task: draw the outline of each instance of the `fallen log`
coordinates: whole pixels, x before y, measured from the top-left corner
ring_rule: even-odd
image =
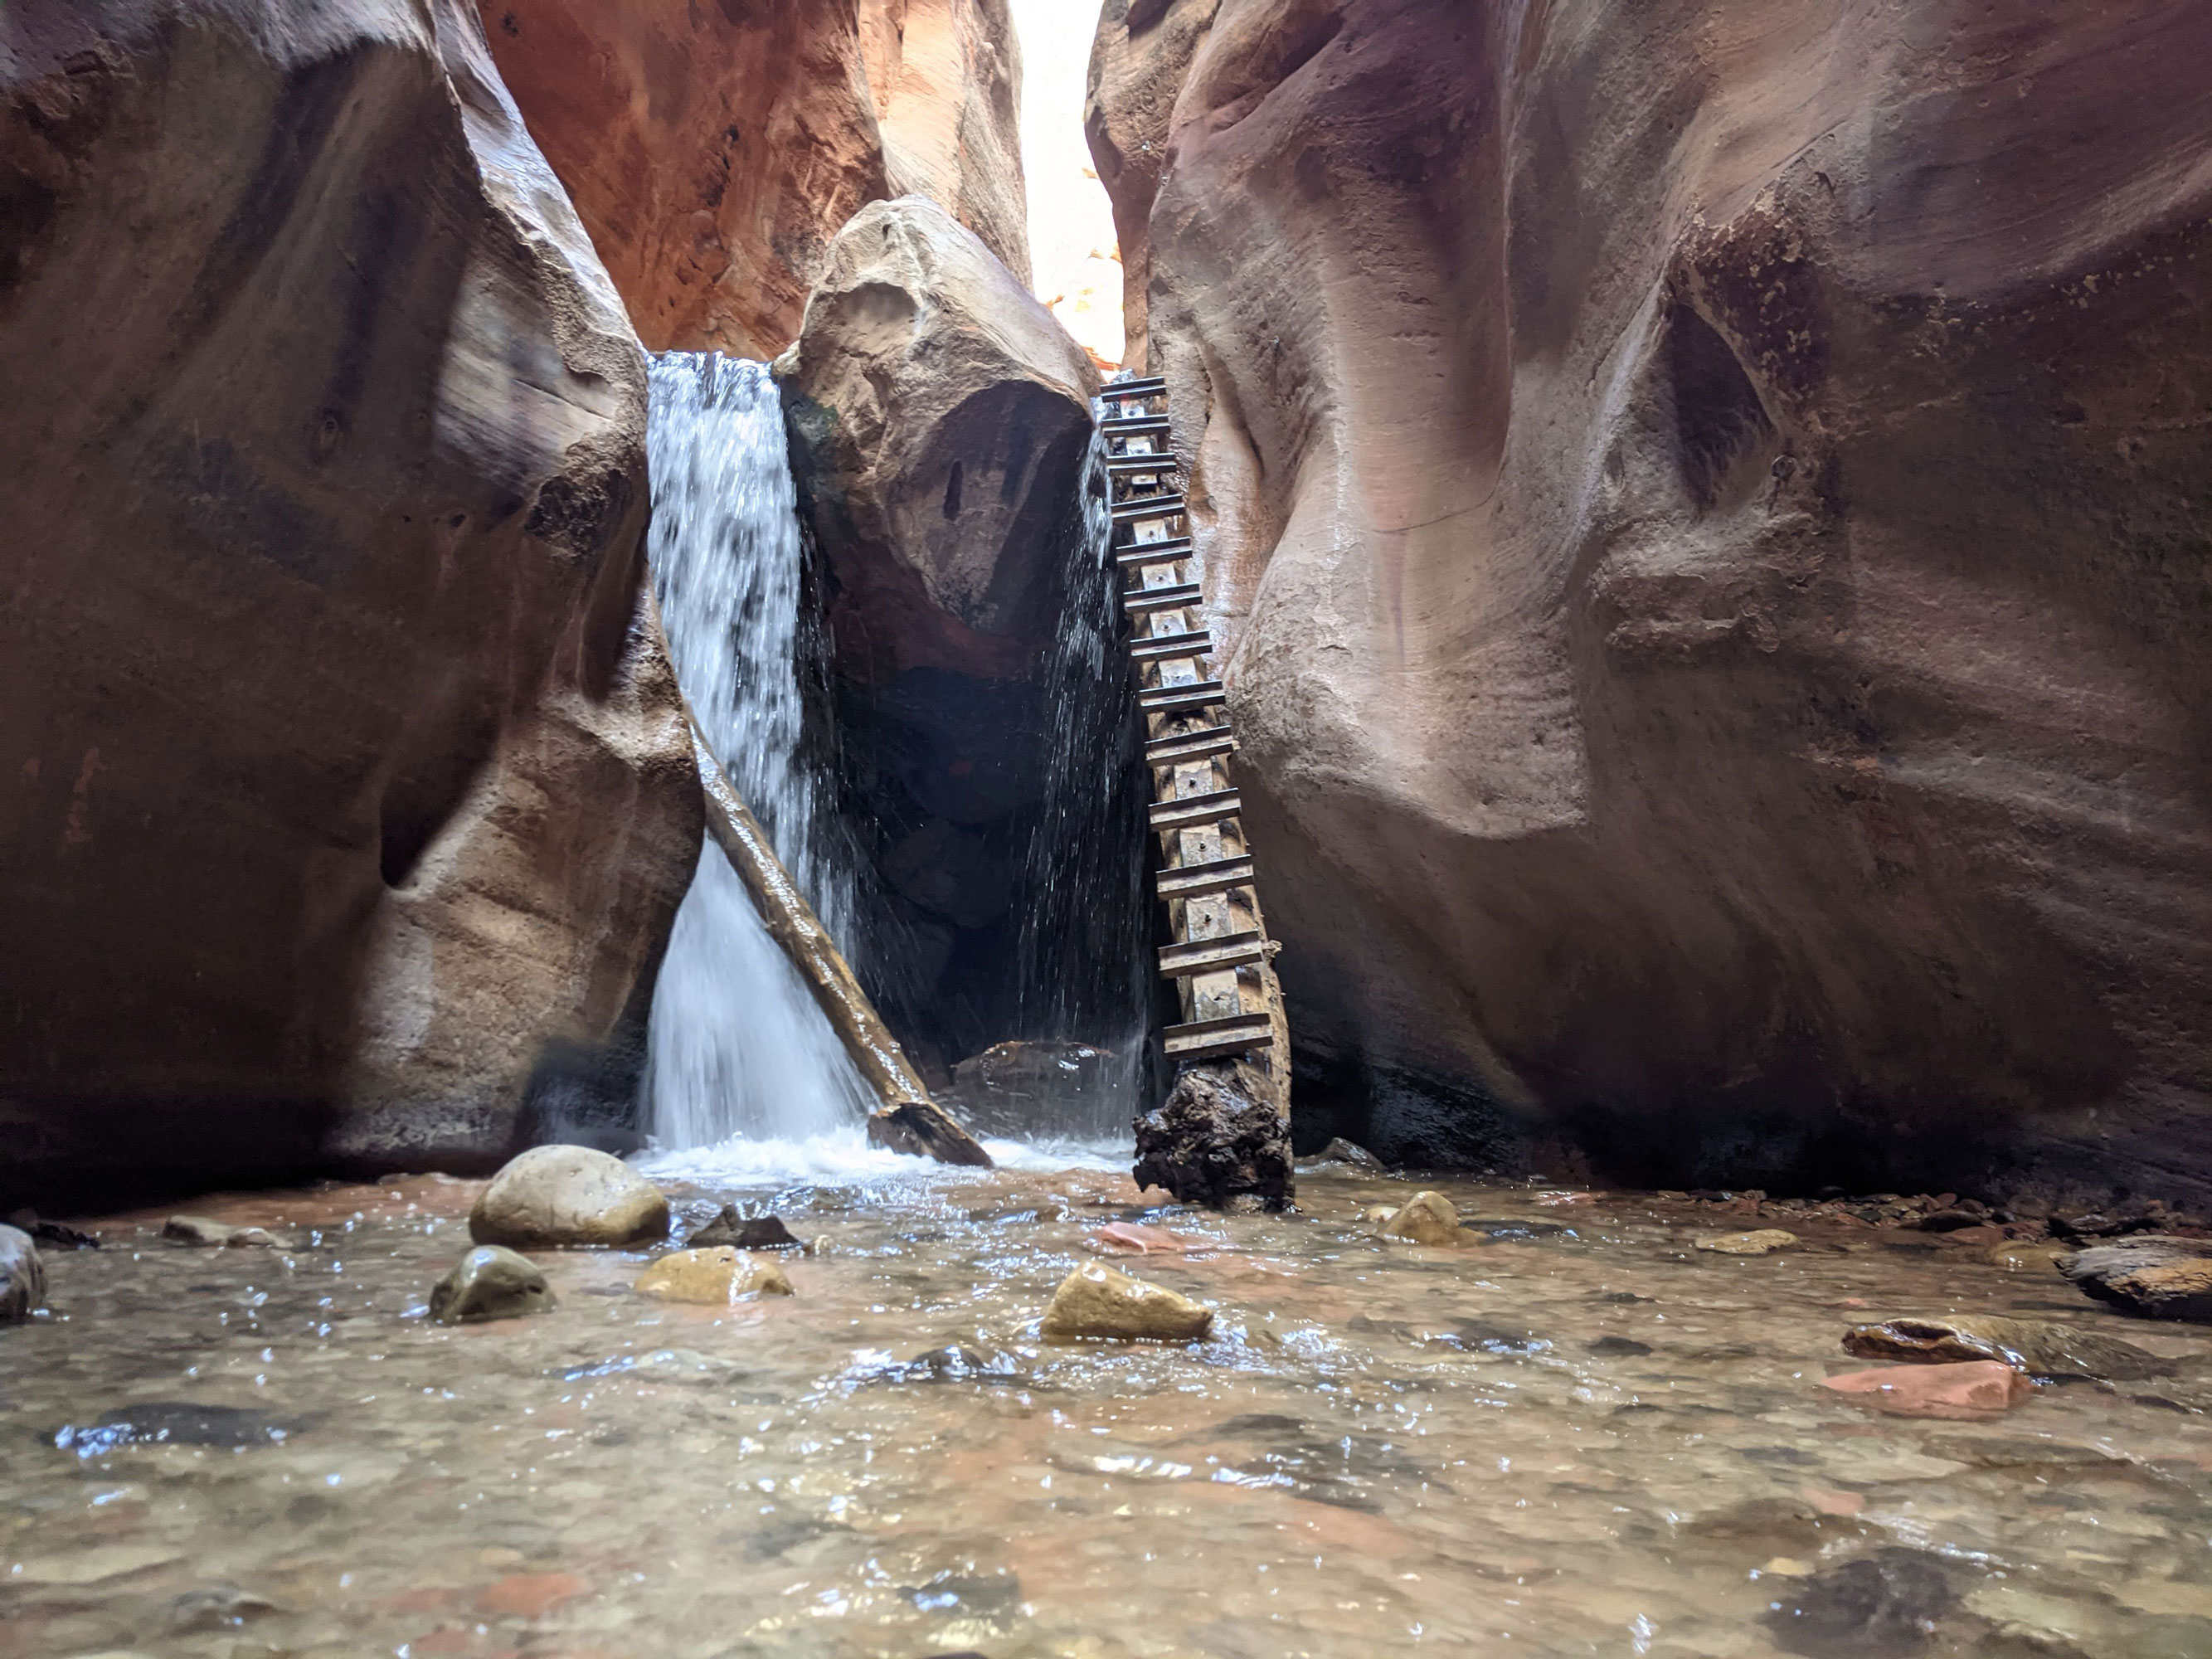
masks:
[[[933,1100],[781,860],[763,829],[735,792],[696,721],[686,708],[707,807],[708,829],[741,878],[771,937],[793,961],[880,1105],[869,1120],[870,1143],[955,1164],[991,1168],[994,1160],[971,1136]]]

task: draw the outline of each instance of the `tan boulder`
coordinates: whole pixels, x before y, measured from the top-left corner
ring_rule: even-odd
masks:
[[[1439,1193],[1423,1190],[1387,1216],[1377,1227],[1378,1235],[1388,1239],[1432,1246],[1455,1246],[1465,1242],[1469,1236],[1462,1226],[1456,1207]]]
[[[666,1199],[651,1182],[617,1158],[595,1150],[576,1146],[546,1146],[526,1151],[505,1165],[480,1194],[470,1216],[471,1234],[479,1243],[520,1246],[619,1246],[661,1239],[669,1231],[670,1212]]]
[[[1171,1290],[1130,1277],[1096,1261],[1076,1268],[1059,1285],[1044,1314],[1041,1333],[1050,1340],[1091,1339],[1185,1342],[1200,1340],[1212,1329],[1212,1311]]]
[[[771,1257],[757,1257],[727,1245],[674,1251],[656,1260],[635,1281],[632,1288],[641,1294],[661,1299],[690,1304],[724,1304],[764,1296],[792,1296],[794,1290],[781,1263]]]
[[[0,1177],[15,1191],[153,1172],[178,1187],[293,1178],[319,1158],[405,1167],[501,1157],[528,1133],[524,1110],[629,1109],[657,953],[698,853],[697,783],[641,584],[645,368],[617,296],[499,83],[472,9],[453,1],[336,0],[306,9],[270,0],[25,0],[10,5],[0,71],[0,173],[35,210],[10,219],[0,356],[10,601],[0,610],[0,769],[11,793],[0,842],[0,903],[12,945],[0,958],[0,1026],[37,1037],[0,1046]]]
[[[1795,1246],[1800,1242],[1796,1235],[1781,1229],[1763,1229],[1753,1231],[1699,1236],[1692,1243],[1698,1251],[1741,1256],[1764,1255]]]
[[[2212,384],[2212,331],[2186,272],[2212,258],[2212,132],[2202,100],[2212,11],[1932,1],[1900,9],[1807,8],[1794,0],[1574,0],[1510,14],[1455,0],[1109,0],[1100,17],[1092,149],[1131,249],[1148,247],[1150,368],[1166,375],[1239,750],[1236,768],[1303,1068],[1341,1108],[1335,1128],[1397,1164],[1506,1168],[1560,1140],[1656,1187],[1834,1180],[1833,1148],[1964,1172],[2025,1161],[2063,1178],[2155,1192],[2212,1179],[2212,999],[2203,993],[2212,643],[2197,596],[2212,428],[2173,418]],[[1901,1167],[1868,1182],[1927,1184],[1942,1170]]]

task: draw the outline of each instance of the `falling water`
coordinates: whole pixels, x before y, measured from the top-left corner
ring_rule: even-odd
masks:
[[[1045,753],[1043,799],[1031,828],[1022,876],[1026,918],[1018,950],[1022,1027],[1026,1036],[1097,1044],[1115,1055],[1103,1089],[1080,1105],[1092,1121],[1069,1116],[1068,1131],[1079,1134],[1125,1135],[1142,1080],[1148,1035],[1148,897],[1145,880],[1143,814],[1146,794],[1133,683],[1121,637],[1117,577],[1110,562],[1111,523],[1101,441],[1095,434],[1077,510],[1080,513],[1059,625],[1043,666]]]
[[[723,767],[834,937],[846,940],[853,909],[850,884],[825,854],[824,791],[801,755],[804,704],[799,678],[802,549],[779,397],[764,364],[721,356],[669,353],[653,363],[648,444],[653,512],[649,551],[657,599],[680,684]],[[664,1148],[696,1149],[732,1139],[794,1142],[853,1128],[866,1113],[866,1088],[795,969],[765,930],[746,891],[719,848],[708,840],[673,929],[652,1010],[647,1085],[653,1133]]]

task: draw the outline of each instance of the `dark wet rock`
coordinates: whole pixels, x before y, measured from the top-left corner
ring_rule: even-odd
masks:
[[[1462,1228],[1495,1243],[1525,1243],[1540,1238],[1577,1236],[1571,1229],[1561,1224],[1515,1218],[1500,1220],[1462,1219]]]
[[[583,1146],[558,1145],[534,1147],[517,1156],[501,1169],[477,1199],[470,1216],[471,1236],[479,1243],[516,1247],[617,1246],[660,1240],[669,1231],[670,1214],[666,1199],[651,1182],[612,1155]]]
[[[1427,1334],[1424,1339],[1426,1343],[1465,1352],[1520,1357],[1547,1351],[1553,1345],[1528,1329],[1504,1327],[1481,1320],[1463,1320],[1445,1329]]]
[[[469,1251],[434,1286],[429,1298],[430,1318],[441,1323],[459,1324],[530,1316],[550,1311],[556,1302],[542,1271],[524,1256],[501,1245],[480,1245]]]
[[[1607,1335],[1600,1338],[1589,1345],[1587,1352],[1596,1357],[1638,1357],[1650,1355],[1655,1351],[1649,1346],[1633,1340],[1616,1335]]]
[[[943,1099],[977,1133],[1017,1139],[1066,1133],[1094,1122],[1121,1072],[1121,1058],[1109,1050],[1076,1042],[1002,1042],[954,1066],[954,1083]]]
[[[1222,1066],[1184,1070],[1164,1103],[1138,1119],[1137,1159],[1132,1176],[1139,1188],[1163,1188],[1180,1201],[1224,1208],[1231,1197],[1249,1196],[1273,1208],[1287,1203],[1294,1188],[1288,1125],[1266,1091],[1248,1084],[1243,1066]]]
[[[734,1205],[725,1205],[716,1216],[685,1241],[689,1248],[727,1246],[744,1250],[807,1249],[805,1243],[792,1234],[781,1218],[773,1214],[750,1218],[744,1217]]]
[[[1385,1167],[1381,1159],[1363,1147],[1341,1138],[1334,1138],[1312,1157],[1299,1161],[1296,1167],[1299,1173],[1341,1173],[1346,1170],[1381,1173]]]
[[[951,1345],[919,1353],[905,1361],[884,1367],[872,1373],[869,1380],[908,1383],[946,1383],[975,1381],[1007,1381],[1019,1378],[1024,1374],[1019,1358],[1001,1351],[985,1352],[963,1345]]]
[[[2057,1270],[2087,1295],[2140,1317],[2212,1322],[2212,1241],[2152,1233],[2103,1243],[2057,1259]]]
[[[869,1144],[904,1155],[929,1158],[955,1166],[991,1168],[994,1163],[987,1152],[942,1108],[928,1101],[908,1101],[871,1115],[866,1128]]]
[[[71,1249],[100,1249],[100,1240],[93,1235],[57,1222],[40,1218],[33,1210],[18,1210],[9,1218],[9,1224],[25,1232],[39,1243]]]
[[[939,1574],[924,1584],[902,1588],[900,1593],[925,1613],[960,1613],[971,1617],[987,1618],[1012,1612],[1022,1601],[1019,1580],[1007,1571],[991,1577],[970,1576],[946,1572]]]
[[[1815,1659],[1874,1659],[1916,1652],[1928,1641],[1936,1622],[1957,1601],[1948,1577],[1932,1556],[1908,1549],[1887,1548],[1814,1577],[1774,1601],[1763,1619],[1778,1648]]]
[[[2156,1231],[2160,1224],[2160,1215],[2148,1208],[2051,1215],[2049,1219],[2050,1231],[2058,1237],[2070,1238],[2113,1237]]]
[[[236,1630],[257,1618],[279,1611],[276,1603],[232,1584],[219,1583],[178,1595],[169,1605],[167,1622],[172,1633],[184,1634]]]
[[[102,1413],[88,1425],[65,1425],[55,1435],[55,1445],[83,1459],[98,1457],[125,1447],[168,1444],[238,1449],[282,1443],[313,1425],[313,1418],[284,1419],[262,1409],[168,1401],[149,1401],[129,1404]]]
[[[0,1322],[19,1322],[46,1304],[46,1290],[43,1267],[32,1237],[17,1227],[0,1224]]]
[[[1851,1327],[1842,1340],[1846,1352],[1861,1358],[1937,1364],[1996,1360],[2037,1377],[2129,1382],[2168,1375],[2172,1364],[2129,1343],[2094,1335],[2058,1322],[1986,1316],[1954,1315],[1938,1317],[1909,1317]]]
[[[234,1225],[201,1216],[178,1214],[170,1216],[162,1228],[162,1237],[173,1242],[202,1248],[269,1248],[278,1244],[276,1237],[262,1227]]]
[[[1986,1213],[1960,1208],[1948,1208],[1931,1212],[1908,1222],[1908,1225],[1922,1232],[1945,1233],[1986,1225],[1990,1218]]]

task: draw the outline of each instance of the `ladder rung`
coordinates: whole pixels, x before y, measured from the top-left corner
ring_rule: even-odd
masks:
[[[1132,643],[1132,658],[1139,663],[1154,663],[1202,657],[1211,653],[1212,647],[1210,632],[1200,631],[1151,639],[1139,639]]]
[[[1199,732],[1149,740],[1145,747],[1147,763],[1155,767],[1179,764],[1233,753],[1237,747],[1231,727],[1222,726]]]
[[[1151,543],[1128,544],[1115,550],[1116,563],[1125,571],[1137,570],[1149,566],[1174,562],[1191,556],[1193,550],[1192,539],[1187,536]]]
[[[1148,453],[1143,452],[1111,455],[1105,458],[1104,464],[1109,472],[1132,472],[1139,473],[1178,471],[1178,458],[1170,451]]]
[[[1098,423],[1102,434],[1109,437],[1143,435],[1164,435],[1170,432],[1170,418],[1164,415],[1139,415],[1105,418]]]
[[[1180,685],[1149,689],[1139,692],[1139,709],[1147,714],[1176,714],[1220,704],[1224,700],[1224,691],[1222,681],[1206,680]]]
[[[1161,832],[1217,823],[1241,813],[1241,800],[1238,792],[1233,790],[1153,803],[1148,810],[1150,830]]]
[[[1203,602],[1202,588],[1198,584],[1182,584],[1175,586],[1134,589],[1128,592],[1124,598],[1124,612],[1133,617],[1163,611],[1181,609]]]
[[[1160,395],[1167,390],[1165,380],[1161,376],[1114,383],[1103,387],[1099,395],[1102,401],[1117,402],[1127,399]]]
[[[1156,892],[1161,901],[1184,900],[1207,896],[1253,884],[1255,873],[1253,860],[1248,857],[1163,869],[1156,874]]]
[[[1167,1027],[1163,1035],[1166,1057],[1188,1064],[1273,1047],[1273,1022],[1267,1014],[1245,1014]]]
[[[1178,980],[1264,963],[1267,957],[1267,941],[1263,933],[1255,931],[1174,945],[1162,948],[1158,953],[1162,975]]]
[[[1111,509],[1111,520],[1115,524],[1128,524],[1181,514],[1187,509],[1184,495],[1177,492],[1115,503]]]

